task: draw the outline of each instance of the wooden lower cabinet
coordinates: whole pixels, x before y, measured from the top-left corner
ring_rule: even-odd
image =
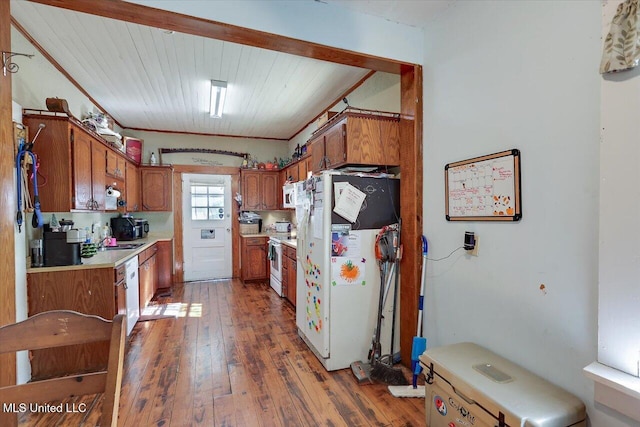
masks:
[[[71,310],[112,319],[119,310],[121,305],[120,298],[116,299],[117,289],[114,285],[114,277],[118,277],[113,267],[81,269],[27,274],[28,316],[51,310]],[[31,351],[31,372],[34,380],[107,367],[108,343],[104,342],[42,350]]]
[[[157,253],[158,248],[156,243],[153,246],[142,252],[139,256],[139,306],[141,311],[146,307],[153,297],[157,288],[158,278]]]
[[[155,288],[155,292],[159,289],[171,288],[173,283],[173,240],[166,241],[159,241],[156,243],[157,249],[157,257],[158,279]]]
[[[123,264],[113,270],[115,276],[114,280],[115,292],[115,306],[117,314],[122,314],[127,317],[126,294],[126,278],[125,265]]]
[[[267,245],[268,237],[241,237],[241,277],[243,281],[260,280],[268,279],[268,272]]]
[[[283,295],[291,304],[296,305],[297,283],[297,270],[296,249],[288,246],[284,246],[283,255],[283,280],[282,278],[283,286]],[[286,280],[286,290],[284,285]]]

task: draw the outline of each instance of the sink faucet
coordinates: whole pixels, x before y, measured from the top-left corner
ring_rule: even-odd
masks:
[[[107,250],[104,248],[106,247],[105,243],[108,239],[110,242],[111,238],[112,237],[106,237],[104,238],[98,242],[97,247],[99,251],[103,251]]]

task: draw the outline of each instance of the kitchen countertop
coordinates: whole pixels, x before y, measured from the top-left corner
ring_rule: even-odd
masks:
[[[295,249],[297,249],[297,240],[293,239],[294,240],[283,240],[281,241],[283,245],[285,245],[291,247]]]
[[[119,241],[118,244],[137,243],[143,243],[142,246],[132,249],[106,250],[97,252],[93,257],[87,258],[82,258],[82,264],[75,265],[48,267],[30,267],[25,271],[29,274],[73,270],[103,268],[114,268],[124,263],[134,256],[139,254],[150,247],[158,241],[169,241],[173,239],[173,235],[169,233],[150,233],[146,238],[129,241]]]

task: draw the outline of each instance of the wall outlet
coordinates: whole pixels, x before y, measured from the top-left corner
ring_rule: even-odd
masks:
[[[474,237],[475,241],[475,244],[473,249],[472,250],[468,250],[466,251],[468,255],[475,256],[477,257],[478,256],[479,238],[477,234],[476,233]]]

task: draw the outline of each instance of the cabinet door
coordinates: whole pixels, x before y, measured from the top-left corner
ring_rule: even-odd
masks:
[[[279,192],[278,189],[278,174],[272,172],[262,173],[262,210],[277,210],[279,207],[279,199],[278,194],[281,193],[281,187]]]
[[[129,162],[125,162],[125,199],[126,203],[125,210],[128,212],[136,212],[140,210],[140,182],[138,168],[133,164]]]
[[[147,168],[142,168],[140,172],[141,184],[142,190],[141,194],[142,206],[143,211],[171,211],[172,205],[171,178],[172,169],[164,167],[149,167]]]
[[[280,294],[284,297],[287,297],[288,293],[289,281],[289,276],[288,271],[289,267],[288,258],[285,257],[283,252],[282,263],[282,267],[281,274],[282,272],[281,283],[281,290],[282,294]]]
[[[119,179],[124,179],[125,175],[125,160],[119,155],[115,152],[111,150],[107,150],[106,165],[106,174],[111,177]]]
[[[307,170],[307,159],[305,158],[306,159],[301,159],[298,163],[298,175],[296,181],[296,182],[306,180]]]
[[[286,297],[294,306],[296,305],[297,283],[297,262],[295,258],[295,251],[293,251],[293,258],[287,258],[288,264],[288,285]]]
[[[74,199],[73,208],[81,210],[92,210],[92,153],[91,140],[87,134],[81,131],[75,130],[73,134],[73,163]]]
[[[115,276],[115,306],[117,314],[122,314],[127,315],[126,300],[126,291],[125,284],[126,278],[125,271],[125,267],[126,266],[122,265],[114,270]]]
[[[343,123],[334,126],[325,132],[325,167],[328,169],[334,168],[345,163],[346,156],[345,145],[346,125]]]
[[[173,241],[160,241],[155,244],[158,248],[156,259],[157,263],[158,279],[156,286],[156,290],[166,288],[170,288],[172,285],[173,258],[172,253],[173,245]]]
[[[311,150],[311,169],[314,173],[319,172],[325,169],[324,162],[325,149],[324,144],[324,137],[322,135],[310,142],[309,146]]]
[[[156,262],[156,255],[153,255],[139,266],[139,302],[140,310],[143,310],[147,305],[154,295],[155,277],[157,277]]]
[[[260,181],[261,173],[259,172],[242,172],[242,184],[243,210],[261,210],[261,179]]]
[[[105,210],[105,193],[106,187],[105,182],[106,154],[108,149],[98,141],[93,140],[91,141],[92,149],[92,155],[91,160],[92,168],[91,173],[92,191],[93,209],[103,211]]]
[[[267,239],[262,239],[255,244],[250,244],[248,245],[244,242],[242,261],[242,276],[243,280],[259,280],[267,278],[267,272],[266,247],[264,241]]]

